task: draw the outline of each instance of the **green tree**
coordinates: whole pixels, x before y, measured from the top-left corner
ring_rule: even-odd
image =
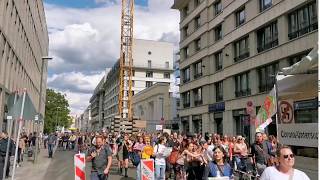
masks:
[[[46,94],[46,104],[45,108],[44,127],[44,132],[47,133],[53,132],[56,130],[57,126],[68,128],[72,124],[72,120],[68,113],[70,113],[69,104],[67,100],[64,95],[59,92],[57,92],[52,89],[47,89]]]

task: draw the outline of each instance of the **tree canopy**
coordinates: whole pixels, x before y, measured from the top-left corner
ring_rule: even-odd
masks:
[[[71,117],[69,115],[70,111],[69,106],[69,104],[65,96],[59,92],[57,92],[52,89],[47,89],[46,92],[46,104],[45,108],[44,127],[44,132],[47,133],[54,132],[57,128],[58,127],[63,127],[67,128],[71,125],[72,121]]]

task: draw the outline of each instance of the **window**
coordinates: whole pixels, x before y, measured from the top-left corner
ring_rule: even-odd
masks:
[[[135,70],[132,70],[132,76],[135,76]]]
[[[236,27],[240,26],[241,25],[245,22],[245,9],[243,6],[243,8],[236,12]]]
[[[195,42],[195,47],[196,51],[199,51],[201,48],[201,42],[200,38],[198,39],[196,39]]]
[[[260,0],[260,12],[264,11],[266,9],[272,6],[272,0]]]
[[[217,1],[214,5],[214,14],[216,15],[220,14],[220,13],[222,10],[222,5],[221,1]]]
[[[190,67],[189,67],[183,70],[183,81],[184,83],[190,81]]]
[[[187,16],[189,12],[189,8],[188,5],[184,7],[182,13],[183,11],[183,16],[186,17]]]
[[[167,60],[165,63],[165,68],[169,68],[169,62]]]
[[[147,71],[146,73],[146,77],[152,78],[153,76],[153,72],[151,71]]]
[[[149,68],[153,67],[151,65],[151,60],[148,60],[148,68]]]
[[[197,29],[201,26],[200,15],[199,15],[195,17],[195,29]]]
[[[221,39],[222,39],[222,25],[221,24],[217,26],[214,31],[215,31],[215,41],[217,41]]]
[[[249,45],[248,36],[234,43],[235,55],[234,61],[236,62],[241,60],[250,56],[249,49]]]
[[[291,66],[296,63],[298,62],[304,57],[308,55],[309,51],[307,52],[305,52],[301,54],[293,56],[294,57],[290,57],[288,61],[289,61],[289,65]]]
[[[202,105],[202,88],[201,87],[193,90],[194,96],[194,105],[197,106]]]
[[[250,126],[250,122],[248,122],[250,117],[244,112],[247,110],[243,109],[237,109],[239,110],[234,110],[232,111],[233,115],[234,123],[236,126],[236,134],[240,134],[250,141],[248,142],[249,144],[251,143],[250,140],[251,135]]]
[[[317,10],[316,1],[313,1],[312,3],[305,6],[289,14],[288,18],[289,22],[289,32],[288,36],[290,40],[291,39],[295,38],[312,31],[318,29]]]
[[[166,72],[165,74],[164,72],[164,78],[166,79],[170,79],[170,73]]]
[[[202,116],[200,115],[193,115],[192,118],[193,127],[194,133],[202,133]]]
[[[146,81],[146,88],[150,87],[154,84],[153,83],[152,81]]]
[[[201,4],[201,0],[194,0],[195,4],[195,8],[196,7]]]
[[[186,58],[189,57],[190,53],[189,55],[189,47],[187,47],[189,46],[185,47],[184,52]]]
[[[216,97],[216,102],[222,101],[223,99],[223,81],[221,81],[216,83],[215,82]]]
[[[278,61],[277,63],[272,64],[262,67],[258,69],[259,83],[259,92],[263,92],[270,91],[273,87],[275,83],[275,77],[278,71],[279,67]]]
[[[202,61],[200,61],[194,64],[194,68],[195,72],[194,70],[195,74],[194,72],[194,78],[197,79],[197,78],[202,76]]]
[[[311,99],[307,100],[299,101],[294,102],[295,111],[294,112],[294,120],[296,124],[301,123],[318,123],[318,111],[317,107],[318,103],[317,98],[315,99]]]
[[[277,26],[277,22],[273,22],[273,23],[257,31],[258,44],[257,49],[258,52],[261,52],[265,50],[269,49],[278,45],[278,35]]]
[[[188,35],[188,25],[187,25],[183,28],[182,32],[183,31],[182,35],[183,33],[183,38],[186,38]]]
[[[249,88],[249,72],[248,72],[238,75],[235,76],[235,97],[238,97],[251,95],[251,90]]]
[[[184,108],[189,107],[190,107],[190,91],[188,91],[182,94],[183,98],[183,106]]]
[[[215,63],[216,71],[223,69],[222,68],[222,60],[223,56],[222,55],[222,51],[221,51],[215,54]]]

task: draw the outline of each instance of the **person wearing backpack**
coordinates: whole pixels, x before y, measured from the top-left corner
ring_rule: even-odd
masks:
[[[166,142],[166,138],[162,136],[161,136],[157,145],[156,144],[154,148],[155,164],[155,180],[165,180],[165,174],[166,164],[166,160],[164,154],[166,148],[168,148],[164,145]]]

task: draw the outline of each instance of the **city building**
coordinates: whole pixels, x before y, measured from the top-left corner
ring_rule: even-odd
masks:
[[[39,106],[40,108],[40,113],[43,117],[45,109],[46,86],[47,76],[47,59],[45,58],[48,54],[48,46],[49,42],[45,14],[42,0],[24,1],[1,0],[0,3],[0,130],[7,130],[7,120],[8,106],[7,102],[8,98],[12,93],[26,89],[34,107],[39,113]],[[31,125],[32,125],[31,121],[27,121],[25,125],[27,129],[32,129]],[[39,101],[39,97],[41,97],[41,101]]]
[[[148,132],[152,132],[156,131],[156,125],[162,125],[162,129],[169,129],[177,131],[179,130],[179,120],[175,117],[177,117],[177,102],[178,98],[173,96],[173,92],[170,92],[170,83],[156,83],[156,84],[148,88],[141,91],[135,95],[134,94],[133,101],[134,115],[140,120],[146,121],[146,126],[145,130]]]
[[[159,82],[170,83],[170,89],[171,93],[174,85],[173,52],[173,44],[166,42],[161,42],[149,40],[134,39],[133,44],[133,75],[132,79],[133,83],[132,91],[133,95]],[[100,82],[90,100],[91,106],[91,114],[93,127],[102,129],[103,128],[114,131],[120,131],[120,123],[117,119],[115,122],[115,118],[118,114],[118,103],[119,81],[119,61],[117,61],[111,69],[105,76],[103,82]],[[132,123],[124,122],[127,130]]]
[[[181,79],[180,88],[181,100],[179,114],[184,132],[201,133],[210,132],[229,135],[244,135],[249,142],[253,142],[255,130],[255,124],[251,122],[246,111],[247,104],[253,103],[254,113],[258,111],[266,96],[273,87],[275,82],[275,76],[280,68],[289,66],[300,60],[318,44],[318,32],[317,1],[313,0],[253,0],[249,1],[241,0],[175,0],[172,8],[180,11],[180,61]],[[267,134],[276,135],[276,124],[274,120],[266,129]]]

